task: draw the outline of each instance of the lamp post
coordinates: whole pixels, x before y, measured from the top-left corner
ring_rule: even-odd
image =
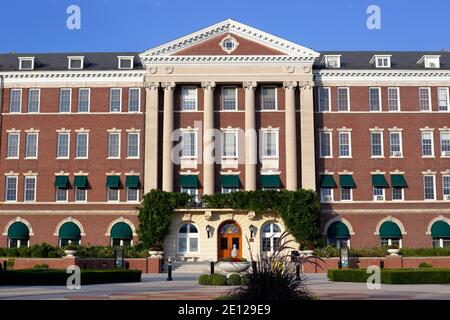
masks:
[[[173,280],[172,277],[172,261],[170,257],[168,260],[168,274],[167,281],[171,281]]]
[[[254,233],[255,229],[255,226],[254,225],[250,225],[249,228],[250,234],[250,238],[253,238]]]
[[[206,226],[207,237],[210,238],[212,227],[209,225]]]

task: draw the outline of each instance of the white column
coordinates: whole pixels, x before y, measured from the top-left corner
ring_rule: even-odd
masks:
[[[151,82],[146,80],[145,83],[146,96],[145,119],[145,147],[144,170],[144,192],[146,193],[158,187],[158,134],[158,96],[159,82]]]
[[[245,90],[245,190],[250,191],[256,190],[256,175],[257,153],[257,137],[256,128],[255,105],[255,91],[257,84],[256,82],[244,82],[243,86]]]
[[[302,186],[303,189],[308,189],[315,190],[316,188],[315,166],[314,121],[313,87],[313,81],[306,81],[301,83],[300,87],[300,102],[301,106],[300,123],[301,133],[300,131],[301,139],[301,164]]]
[[[204,91],[204,107],[203,130],[203,141],[204,145],[203,150],[203,194],[210,195],[214,193],[215,179],[215,160],[213,152],[214,150],[213,146],[214,140],[214,94],[215,82],[203,82],[202,87]]]
[[[170,139],[174,129],[174,96],[175,82],[167,82],[161,84],[164,89],[164,102],[163,125],[163,153],[162,162],[163,172],[162,191],[173,192],[174,164],[171,157],[172,150],[173,146],[173,141]]]
[[[285,143],[286,165],[286,189],[294,191],[298,189],[297,178],[297,154],[296,131],[296,121],[295,98],[295,90],[297,86],[297,82],[293,81],[283,82],[283,86],[285,90]]]

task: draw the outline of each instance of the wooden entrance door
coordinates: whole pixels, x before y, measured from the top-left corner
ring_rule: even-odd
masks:
[[[234,245],[238,252],[238,257],[242,257],[242,241],[241,228],[236,222],[232,221],[227,221],[222,224],[219,228],[218,239],[218,259],[226,258],[231,256]]]

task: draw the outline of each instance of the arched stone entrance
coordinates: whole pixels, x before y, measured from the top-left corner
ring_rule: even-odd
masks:
[[[231,257],[231,253],[234,245],[238,251],[238,256],[242,258],[242,233],[241,228],[238,223],[232,220],[228,220],[223,222],[218,229],[218,259],[226,258],[227,257]]]

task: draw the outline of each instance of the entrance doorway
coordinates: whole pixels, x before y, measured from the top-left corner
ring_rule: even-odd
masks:
[[[238,257],[242,257],[242,235],[240,226],[234,221],[225,221],[219,226],[218,239],[218,259],[226,258],[232,256],[232,252],[234,245],[238,252]]]

